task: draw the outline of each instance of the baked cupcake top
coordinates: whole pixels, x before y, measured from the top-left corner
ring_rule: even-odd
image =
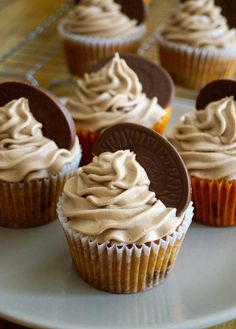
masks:
[[[236,110],[233,97],[225,97],[223,99],[209,103],[204,110],[200,110],[189,113],[182,116],[180,123],[175,126],[168,136],[169,141],[176,147],[184,161],[187,168],[191,176],[193,176],[204,179],[236,179]]]
[[[128,150],[120,150],[115,152],[105,152],[95,157],[91,163],[78,169],[77,175],[69,179],[66,183],[64,189],[64,200],[62,206],[63,213],[69,220],[69,226],[76,231],[82,234],[87,235],[100,242],[114,242],[130,244],[131,243],[141,244],[147,242],[154,241],[174,232],[181,223],[184,215],[176,217],[176,208],[167,208],[161,201],[156,198],[155,193],[149,190],[150,181],[143,167],[136,161],[134,153]]]
[[[84,129],[92,132],[102,130],[108,127],[121,122],[135,122],[151,128],[164,117],[165,111],[159,104],[156,97],[149,99],[142,91],[142,86],[136,74],[126,63],[124,59],[120,58],[118,54],[116,54],[106,65],[96,72],[84,75],[84,77],[77,80],[77,87],[75,95],[68,100],[66,105],[75,121],[81,129]]]
[[[191,0],[180,4],[160,31],[161,35],[167,40],[183,44],[194,47],[203,47],[226,48],[236,47],[236,29],[230,29],[227,24],[226,18],[222,16],[220,7],[215,6],[214,0]]]
[[[55,142],[43,136],[42,129],[42,124],[36,120],[30,111],[27,99],[23,97],[12,101],[0,108],[0,179],[9,182],[18,182],[24,180],[30,181],[31,180],[45,178],[51,175],[57,174],[64,165],[70,162],[75,158],[77,154],[81,152],[78,140],[76,137],[73,147],[69,150],[63,148],[59,148]]]
[[[136,33],[138,30],[138,23],[136,19],[131,19],[125,15],[120,11],[121,7],[112,0],[81,0],[80,4],[73,8],[63,20],[63,26],[66,31],[76,35],[83,35],[91,37],[108,38],[121,37],[122,35],[127,36]]]

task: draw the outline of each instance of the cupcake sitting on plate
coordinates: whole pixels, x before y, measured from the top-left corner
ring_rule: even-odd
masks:
[[[192,214],[192,207],[190,201],[190,187],[188,175],[181,158],[168,141],[153,131],[140,125],[130,124],[120,124],[107,129],[96,143],[94,150],[95,156],[90,164],[79,168],[77,175],[67,181],[58,205],[58,216],[63,227],[76,268],[81,277],[92,285],[100,289],[117,293],[133,293],[149,289],[159,284],[173,267],[182,242],[191,222]]]
[[[94,143],[102,131],[115,124],[125,122],[139,123],[162,134],[169,120],[171,112],[170,103],[174,93],[174,89],[172,81],[168,73],[160,67],[148,61],[141,57],[133,55],[128,55],[120,57],[116,53],[115,56],[99,62],[94,68],[94,72],[87,74],[82,78],[77,80],[77,87],[74,96],[67,101],[66,106],[70,112],[74,120],[77,132],[82,146],[83,152],[82,163],[85,164],[91,161],[92,157],[92,150]]]
[[[166,68],[171,75],[177,85],[193,89],[199,89],[209,82],[216,79],[223,78],[229,78],[233,76],[236,68],[236,30],[228,27],[226,19],[221,13],[221,8],[216,6],[213,0],[190,0],[180,4],[167,21],[160,28],[157,35],[157,42],[159,47],[160,59],[162,66]]]
[[[219,226],[229,226],[236,225],[236,109],[234,98],[236,95],[236,82],[232,80],[218,80],[211,83],[202,89],[197,99],[197,110],[184,115],[179,122],[168,135],[169,141],[176,147],[185,163],[190,175],[192,183],[192,198],[195,210],[194,219],[198,222],[208,225]]]
[[[0,83],[0,226],[23,228],[45,224],[56,218],[56,205],[66,180],[76,172],[81,156],[81,150],[72,120],[67,110],[62,108],[54,99],[43,90],[26,84],[14,82]]]
[[[112,55],[117,51],[121,53],[136,53],[140,44],[145,31],[145,26],[144,22],[145,16],[145,3],[141,0],[132,1],[132,5],[126,0],[119,1],[109,0],[81,0],[78,5],[73,8],[61,21],[58,27],[58,31],[62,39],[63,44],[67,61],[70,71],[76,75],[81,75],[85,72],[89,72],[93,64],[102,59]]]

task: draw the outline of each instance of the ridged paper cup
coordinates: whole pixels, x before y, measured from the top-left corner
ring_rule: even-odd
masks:
[[[196,48],[189,46],[172,42],[164,39],[159,31],[156,35],[159,51],[161,65],[170,73],[176,85],[196,90],[198,90],[211,81],[224,78],[233,78],[236,68],[236,47],[228,49],[217,49],[212,47]]]
[[[80,160],[82,154],[78,154],[76,158],[70,163],[65,165],[56,175],[41,179],[37,179],[27,182],[28,181],[16,182],[7,182],[0,179],[0,226],[15,228],[21,228],[32,227],[42,225],[56,219],[56,210],[58,199],[62,192],[65,183],[67,179],[76,173]]]
[[[144,24],[139,25],[138,31],[129,36],[116,37],[112,38],[97,38],[85,36],[83,35],[73,34],[69,32],[64,28],[64,23],[62,19],[58,26],[58,31],[63,43],[65,55],[69,69],[73,74],[81,76],[86,72],[89,72],[94,64],[100,60],[110,56],[117,52],[120,54],[137,53],[139,47],[142,41],[146,29]]]
[[[101,134],[101,132],[92,132],[85,129],[83,129],[79,127],[79,123],[74,119],[75,124],[76,128],[76,132],[80,142],[83,152],[81,161],[81,165],[85,165],[91,162],[93,157],[92,153],[94,144]],[[172,111],[171,107],[166,107],[166,112],[159,123],[154,124],[153,128],[151,128],[160,134],[163,134],[165,130],[171,116]]]
[[[91,285],[99,289],[114,293],[134,293],[146,290],[158,285],[167,275],[172,269],[181,246],[183,240],[191,222],[193,214],[193,209],[192,204],[189,205],[182,223],[173,234],[169,235],[157,241],[147,243],[140,245],[132,244],[128,245],[124,244],[116,244],[98,243],[93,239],[78,233],[69,227],[68,219],[64,216],[61,207],[64,197],[62,196],[59,201],[57,210],[59,219],[62,225],[76,269],[81,277]]]
[[[236,180],[212,180],[202,179],[195,177],[191,177],[192,187],[192,198],[194,205],[194,220],[198,222],[206,225],[217,226],[232,226],[236,225]]]

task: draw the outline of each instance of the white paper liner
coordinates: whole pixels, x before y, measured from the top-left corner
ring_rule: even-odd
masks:
[[[57,175],[41,179],[36,179],[31,181],[13,182],[8,182],[0,180],[0,226],[19,228],[32,227],[45,224],[55,219],[56,217],[56,208],[59,197],[63,189],[66,180],[74,174],[76,173],[81,157],[81,150],[76,156],[72,162],[64,165]]]
[[[221,49],[210,47],[196,48],[186,45],[172,42],[163,38],[159,29],[156,34],[156,38],[159,48],[160,57],[161,63],[165,69],[167,69],[172,76],[176,84],[189,88],[198,89],[213,80],[221,78],[229,78],[233,76],[236,68],[236,47]]]
[[[94,240],[77,232],[69,227],[69,222],[63,214],[61,207],[64,197],[63,195],[59,200],[57,209],[58,217],[61,223],[67,239],[72,258],[78,272],[83,279],[92,285],[98,288],[109,292],[122,293],[134,293],[152,288],[160,283],[167,275],[173,266],[182,242],[192,220],[193,214],[193,207],[191,202],[186,210],[185,217],[182,223],[173,234],[166,236],[158,241],[154,241],[138,246],[134,244],[129,245],[98,243]]]
[[[146,30],[146,28],[145,24],[142,24],[138,25],[138,31],[134,33],[127,36],[123,35],[122,36],[105,38],[103,37],[93,37],[84,35],[76,34],[69,32],[65,29],[63,19],[58,25],[57,29],[61,37],[72,41],[88,45],[94,45],[94,46],[98,45],[105,46],[116,45],[133,42],[134,41],[142,38]]]

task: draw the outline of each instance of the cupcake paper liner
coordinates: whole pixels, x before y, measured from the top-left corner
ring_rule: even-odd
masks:
[[[190,46],[175,43],[164,39],[159,32],[156,35],[159,50],[161,65],[169,72],[176,84],[184,87],[198,90],[209,82],[221,78],[232,78],[236,69],[236,47],[228,49],[204,48],[194,48]]]
[[[194,205],[194,220],[198,222],[206,225],[217,226],[232,226],[236,225],[236,180],[212,180],[202,179],[195,177],[191,177],[192,187],[192,198]]]
[[[64,197],[62,196],[58,203],[58,216],[63,228],[75,266],[80,276],[91,285],[102,290],[114,293],[135,293],[140,291],[144,291],[158,285],[167,275],[171,270],[174,264],[181,245],[192,219],[193,213],[192,202],[186,211],[185,217],[182,223],[173,234],[166,236],[158,241],[146,243],[141,245],[132,244],[128,245],[124,244],[98,243],[93,239],[78,233],[69,227],[69,223],[63,214],[61,207]]]
[[[87,164],[91,162],[93,157],[92,150],[93,152],[93,147],[96,141],[99,137],[101,133],[99,132],[91,132],[84,129],[79,128],[78,123],[74,120],[76,128],[76,132],[80,142],[83,152],[82,156],[81,163],[82,166]],[[155,124],[152,129],[159,133],[159,134],[163,134],[168,123],[172,112],[172,108],[168,107],[167,106],[165,115],[162,117],[160,122]]]
[[[138,31],[130,36],[124,37],[104,38],[100,38],[90,37],[82,35],[76,35],[69,32],[65,30],[62,20],[58,27],[58,31],[61,37],[64,47],[65,55],[69,69],[73,73],[80,76],[85,72],[89,72],[94,64],[100,60],[110,56],[117,52],[121,54],[133,53],[137,53],[138,49],[140,45],[146,29],[144,24],[140,25]]]
[[[69,177],[76,173],[81,156],[80,154],[70,163],[65,165],[58,173],[58,174],[47,178],[37,179],[31,181],[13,182],[7,182],[0,179],[0,226],[15,228],[21,228],[32,227],[45,224],[55,219],[56,219],[56,208],[59,196],[62,192],[65,182]]]

